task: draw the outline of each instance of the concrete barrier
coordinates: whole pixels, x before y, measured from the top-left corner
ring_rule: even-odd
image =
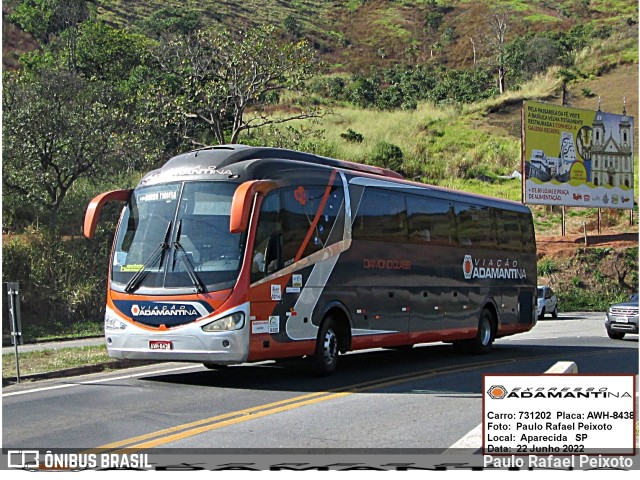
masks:
[[[577,374],[578,370],[577,366],[575,362],[563,361],[565,362],[558,362],[553,366],[544,373],[546,374]]]

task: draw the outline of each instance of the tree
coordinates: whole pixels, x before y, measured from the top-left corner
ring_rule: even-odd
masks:
[[[107,84],[99,82],[90,82],[67,71],[45,70],[28,75],[23,73],[5,74],[3,94],[3,185],[5,192],[20,196],[28,203],[44,208],[48,214],[48,225],[51,232],[56,233],[58,213],[67,194],[74,183],[81,177],[96,177],[124,169],[125,161],[133,153],[123,145],[131,129],[119,105],[120,100],[114,90]]]
[[[153,42],[142,35],[129,32],[123,29],[119,29],[97,21],[88,21],[83,23],[79,29],[79,33],[76,44],[76,70],[78,74],[88,79],[106,80],[112,83],[117,83],[126,81],[135,69],[145,64]]]
[[[258,27],[234,36],[230,32],[217,28],[198,32],[190,36],[175,37],[170,41],[161,45],[157,53],[157,60],[164,77],[160,88],[150,93],[154,97],[160,97],[163,103],[158,109],[170,113],[174,128],[182,128],[183,134],[190,142],[197,144],[213,140],[219,143],[237,143],[240,133],[246,130],[289,121],[318,116],[316,111],[309,109],[279,117],[269,116],[265,108],[274,93],[302,88],[304,83],[317,69],[311,50],[305,41],[290,43],[279,43],[273,27]]]
[[[167,6],[154,11],[147,17],[140,22],[140,26],[151,36],[157,38],[167,34],[176,33],[186,34],[197,30],[201,28],[203,20],[202,14],[196,10],[185,6],[184,4],[179,6]]]
[[[57,35],[63,36],[69,53],[68,59],[70,69],[75,67],[76,42],[80,25],[90,17],[89,0],[22,0],[15,8],[9,19],[21,26],[23,30],[32,34],[41,45],[47,45],[50,41],[52,36]]]
[[[490,29],[489,42],[491,48],[495,56],[496,66],[498,73],[498,82],[499,92],[502,94],[505,90],[505,52],[506,36],[509,29],[509,14],[503,11],[495,11],[488,20]]]

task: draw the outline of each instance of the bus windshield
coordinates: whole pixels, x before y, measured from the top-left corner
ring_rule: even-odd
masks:
[[[114,289],[130,293],[169,294],[213,291],[232,287],[240,269],[244,234],[232,234],[229,230],[231,203],[237,184],[220,182],[181,182],[143,187],[135,190],[121,217],[112,260],[111,275]]]

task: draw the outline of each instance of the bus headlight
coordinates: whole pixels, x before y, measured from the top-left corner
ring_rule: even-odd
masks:
[[[202,327],[202,330],[206,332],[214,332],[234,330],[241,329],[244,325],[244,312],[236,312],[232,314],[212,322]]]
[[[113,310],[107,307],[105,313],[105,317],[104,322],[105,326],[105,330],[123,330],[127,328],[127,324],[120,320]]]

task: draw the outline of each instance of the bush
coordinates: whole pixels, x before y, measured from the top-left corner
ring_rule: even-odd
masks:
[[[96,325],[101,324],[104,313],[107,268],[111,241],[111,234],[99,229],[95,239],[90,241],[82,237],[73,237],[65,239],[53,238],[39,231],[33,231],[28,234],[11,237],[4,242],[2,259],[3,273],[3,281],[16,281],[20,284],[21,313],[24,336],[28,340],[71,333],[86,329],[87,324],[94,325],[89,329],[97,331]]]
[[[349,128],[346,133],[339,134],[341,135],[339,136],[349,142],[360,143],[362,143],[364,139],[363,135]]]
[[[403,153],[399,146],[383,141],[379,141],[374,147],[371,157],[371,161],[374,165],[389,169],[396,171],[402,171],[403,163]]]
[[[559,269],[556,264],[552,259],[542,259],[537,266],[537,272],[538,276],[546,277],[559,271]]]

